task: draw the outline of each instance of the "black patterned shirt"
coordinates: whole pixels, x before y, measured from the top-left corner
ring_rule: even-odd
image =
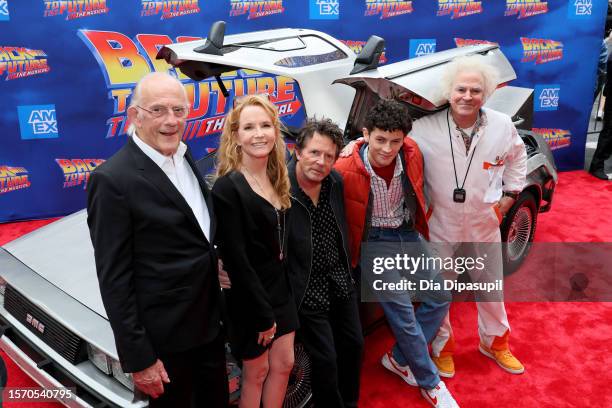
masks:
[[[306,206],[310,214],[312,235],[312,248],[313,256],[310,276],[303,303],[311,309],[321,311],[329,311],[332,298],[345,300],[349,298],[349,278],[346,261],[343,257],[342,237],[329,200],[330,182],[329,175],[322,183],[318,205],[315,206],[309,196],[300,188],[299,193],[299,198]]]

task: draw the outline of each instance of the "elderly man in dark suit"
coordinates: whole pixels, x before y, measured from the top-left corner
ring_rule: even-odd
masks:
[[[210,194],[189,153],[187,146],[181,141],[189,106],[184,88],[178,80],[166,73],[152,73],[144,77],[135,88],[128,111],[131,126],[126,145],[93,173],[88,186],[88,223],[93,243],[101,294],[115,338],[118,353],[124,372],[132,373],[136,387],[151,397],[150,407],[227,407],[228,387],[225,369],[224,343],[220,325],[220,288],[217,273],[217,258],[213,247],[215,222]]]

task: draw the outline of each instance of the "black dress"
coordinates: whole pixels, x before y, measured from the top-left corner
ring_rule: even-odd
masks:
[[[225,290],[229,317],[229,334],[233,354],[239,359],[252,359],[262,354],[267,348],[257,343],[258,333],[270,329],[276,323],[275,340],[285,334],[295,331],[298,327],[298,318],[286,268],[286,259],[288,235],[285,227],[288,223],[289,211],[278,211],[265,199],[253,191],[245,178],[240,172],[233,171],[217,180],[212,190],[215,210],[218,219],[217,240],[220,256],[231,280],[232,286],[230,290]],[[282,246],[284,256],[280,256]]]

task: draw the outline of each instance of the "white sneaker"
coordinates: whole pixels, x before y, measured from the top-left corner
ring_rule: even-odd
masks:
[[[416,380],[409,367],[400,365],[393,359],[391,350],[382,356],[381,363],[385,368],[401,377],[405,382],[412,386],[418,386]]]
[[[421,387],[421,393],[424,398],[434,407],[439,408],[459,408],[459,406],[446,387],[444,382],[440,381],[436,387],[430,390],[427,390]]]

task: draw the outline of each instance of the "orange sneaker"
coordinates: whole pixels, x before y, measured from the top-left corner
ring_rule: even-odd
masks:
[[[479,348],[480,352],[486,356],[496,361],[499,366],[506,371],[513,374],[522,374],[525,369],[521,362],[512,354],[509,348],[502,350],[495,350],[491,349],[480,343]]]
[[[440,377],[452,378],[455,374],[455,369],[453,357],[452,355],[445,355],[437,357],[432,356],[432,360],[438,369]]]

